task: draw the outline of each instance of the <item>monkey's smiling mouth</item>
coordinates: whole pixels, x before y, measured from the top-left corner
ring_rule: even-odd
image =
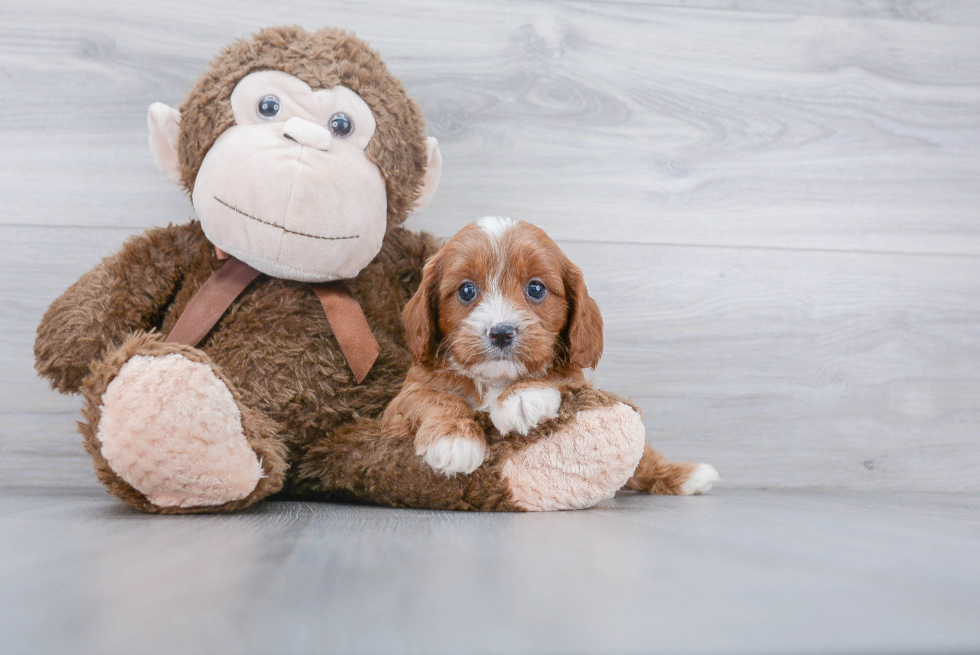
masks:
[[[314,235],[289,229],[282,225],[253,216],[230,204],[222,200],[216,196],[213,196],[217,202],[245,217],[260,223],[277,228],[287,233],[310,238],[325,240],[346,240],[359,238],[359,235],[330,237],[326,236]]]

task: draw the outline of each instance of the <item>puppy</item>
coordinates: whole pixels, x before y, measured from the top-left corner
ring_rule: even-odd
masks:
[[[573,383],[586,384],[582,369],[596,366],[602,352],[602,319],[597,305],[587,292],[581,272],[542,230],[532,225],[506,218],[486,217],[461,229],[424,267],[422,283],[403,313],[407,343],[415,359],[401,391],[386,410],[383,421],[408,420],[414,429],[416,452],[435,470],[448,475],[473,472],[488,454],[485,434],[474,418],[476,412],[486,412],[499,433],[526,435],[542,421],[558,416],[562,388]]]
[[[563,388],[588,385],[582,369],[596,367],[603,351],[603,321],[598,307],[587,291],[582,273],[544,231],[528,223],[488,216],[463,228],[425,265],[421,285],[403,312],[407,343],[415,359],[402,389],[384,413],[383,422],[389,429],[398,421],[407,421],[415,434],[415,451],[431,468],[446,475],[469,474],[483,462],[487,454],[486,436],[474,416],[485,411],[500,434],[527,434],[541,422],[558,416]],[[669,463],[647,445],[638,470],[626,488],[659,493],[696,493],[707,490],[718,476],[710,466],[707,483],[684,487],[695,475],[697,464]]]

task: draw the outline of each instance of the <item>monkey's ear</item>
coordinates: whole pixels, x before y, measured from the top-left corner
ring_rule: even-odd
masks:
[[[418,212],[428,205],[435,194],[441,176],[442,160],[441,154],[436,137],[427,137],[426,144],[428,162],[419,197],[412,209],[413,213]]]
[[[179,110],[156,101],[148,109],[149,144],[155,162],[159,170],[173,182],[180,184],[181,180],[177,150],[180,116]]]

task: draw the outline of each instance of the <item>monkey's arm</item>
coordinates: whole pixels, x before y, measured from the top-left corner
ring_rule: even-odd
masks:
[[[117,254],[108,257],[81,278],[52,303],[45,313],[38,328],[34,351],[36,371],[61,393],[77,393],[94,360],[100,357],[107,346],[120,344],[129,333],[159,327],[165,312],[183,278],[186,263],[191,256],[206,251],[207,243],[198,223],[152,229],[130,239]]]

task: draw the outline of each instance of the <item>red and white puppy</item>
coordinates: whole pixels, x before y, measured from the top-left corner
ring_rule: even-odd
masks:
[[[595,368],[603,349],[602,320],[598,306],[588,294],[581,272],[544,231],[530,224],[506,218],[488,217],[462,228],[425,266],[420,287],[403,312],[408,345],[415,358],[402,390],[385,411],[385,420],[409,420],[414,428],[416,451],[432,468],[447,475],[472,472],[483,462],[487,452],[486,436],[474,419],[476,411],[488,412],[491,421],[501,434],[516,433],[525,435],[542,421],[558,416],[562,387],[585,382],[582,368]]]

